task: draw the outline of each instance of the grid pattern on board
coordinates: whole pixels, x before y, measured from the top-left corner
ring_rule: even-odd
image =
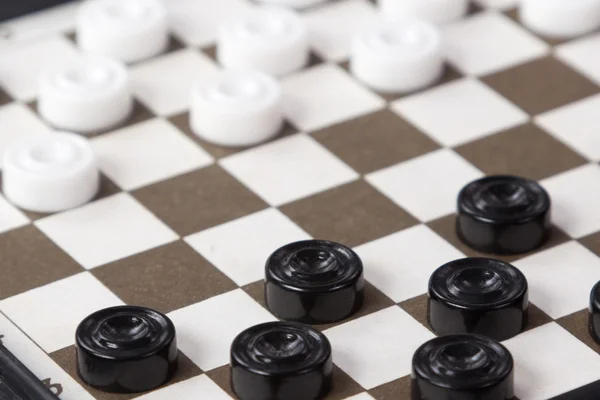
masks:
[[[101,160],[102,189],[97,199],[77,209],[49,216],[19,211],[0,196],[0,335],[5,344],[65,400],[180,399],[232,399],[228,379],[228,347],[234,336],[248,326],[275,319],[263,306],[262,279],[264,260],[275,248],[288,242],[310,238],[331,239],[353,247],[365,261],[366,303],[359,313],[347,321],[321,327],[334,347],[334,389],[327,399],[378,400],[410,398],[410,360],[416,347],[434,336],[425,322],[427,281],[433,269],[454,258],[479,255],[459,242],[454,233],[455,197],[464,183],[487,174],[508,173],[539,180],[553,198],[553,234],[551,241],[533,254],[505,258],[523,270],[530,283],[531,314],[527,332],[505,342],[516,360],[516,390],[519,400],[545,400],[600,380],[600,348],[586,333],[587,304],[590,287],[600,279],[600,142],[595,129],[600,122],[600,34],[561,43],[539,39],[518,24],[513,1],[477,0],[468,17],[444,28],[450,61],[442,81],[430,88],[405,96],[384,96],[367,89],[348,74],[349,37],[354,30],[378,17],[374,3],[366,0],[338,0],[302,12],[313,35],[312,65],[283,79],[287,124],[279,138],[250,149],[222,149],[199,140],[189,131],[187,104],[189,85],[220,70],[213,56],[216,24],[228,13],[242,12],[256,5],[248,0],[169,0],[174,29],[171,46],[165,54],[129,67],[137,106],[131,120],[117,129],[95,135],[90,139]],[[111,395],[85,387],[74,373],[74,328],[83,317],[100,308],[120,304],[144,305],[167,313],[177,325],[181,364],[175,379],[162,389],[141,395]],[[7,24],[11,39],[0,39],[0,152],[16,137],[48,134],[50,128],[36,115],[36,75],[50,59],[80,58],[72,32],[76,3]]]

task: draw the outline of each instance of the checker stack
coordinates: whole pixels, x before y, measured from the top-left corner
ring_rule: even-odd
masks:
[[[343,322],[315,326],[330,340],[333,351],[333,387],[327,399],[377,400],[410,398],[411,359],[417,347],[435,337],[426,320],[427,283],[434,270],[449,261],[480,254],[463,245],[455,233],[456,196],[467,183],[491,174],[512,174],[539,181],[553,201],[552,238],[534,253],[500,258],[521,269],[529,284],[529,320],[525,332],[502,342],[515,358],[515,392],[519,400],[574,399],[583,387],[600,388],[600,347],[587,332],[589,291],[600,278],[600,188],[600,146],[595,132],[600,114],[600,36],[595,33],[569,40],[547,40],[520,25],[515,0],[472,2],[467,16],[441,27],[448,64],[441,82],[407,95],[378,93],[356,80],[350,72],[351,38],[359,27],[377,21],[378,7],[369,0],[339,0],[309,7],[301,12],[310,37],[310,62],[304,69],[280,77],[285,121],[281,134],[266,143],[245,149],[222,148],[200,138],[190,130],[190,86],[219,72],[216,43],[219,24],[230,14],[246,12],[258,6],[249,0],[171,0],[167,4],[171,27],[165,52],[127,66],[133,96],[131,117],[108,130],[86,134],[99,162],[98,194],[91,202],[67,211],[48,214],[21,210],[0,196],[0,333],[4,344],[61,399],[96,399],[233,398],[229,382],[229,348],[236,335],[251,326],[276,320],[264,304],[264,264],[274,250],[290,242],[320,237],[347,245],[359,255],[365,267],[365,302],[359,312]],[[100,309],[128,304],[149,307],[166,314],[177,327],[180,366],[170,384],[150,393],[127,395],[106,394],[82,383],[75,370],[75,328],[86,316]],[[38,81],[42,67],[57,59],[74,64],[83,58],[75,39],[75,15],[79,2],[4,24],[0,48],[0,152],[17,139],[51,134],[52,127],[40,116]]]

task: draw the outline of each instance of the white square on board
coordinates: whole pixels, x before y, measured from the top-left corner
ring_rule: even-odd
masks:
[[[52,130],[46,125],[28,108],[21,104],[13,103],[0,107],[0,164],[1,164],[4,153],[8,147],[14,143],[27,137],[48,133]]]
[[[285,78],[282,82],[284,95],[284,108],[287,116],[295,126],[304,131],[312,131],[347,120],[352,119],[379,110],[385,106],[385,101],[354,80],[351,76],[340,67],[329,64],[325,64],[297,72]]]
[[[99,158],[101,170],[112,180],[125,190],[131,190],[211,164],[214,160],[211,156],[193,141],[168,122],[161,119],[153,119],[92,139],[91,143]]]
[[[225,365],[229,362],[229,350],[232,342],[236,336],[244,330],[254,325],[277,320],[266,310],[241,289],[237,289],[190,306],[185,307],[169,313],[169,316],[177,327],[179,348],[196,364],[204,371],[209,371],[215,368]]]
[[[600,356],[574,336],[554,322],[552,322],[519,335],[503,343],[513,355],[515,366],[515,393],[518,398],[530,400],[545,400],[593,382],[600,379]]]
[[[100,309],[124,304],[119,298],[88,272],[84,272],[14,296],[0,302],[0,310],[46,352],[53,352],[74,344],[74,333],[79,323],[88,315]]]
[[[413,227],[359,246],[355,250],[362,259],[365,270],[365,278],[372,284],[397,303],[417,296],[427,292],[429,279],[434,270],[447,262],[464,257],[463,253],[459,251],[425,225],[418,225]]]
[[[78,383],[64,370],[58,365],[39,347],[5,317],[0,314],[0,332],[2,335],[1,341],[5,347],[37,377],[42,380],[50,379],[50,385],[59,384],[63,390],[60,396],[60,400],[94,400],[93,396],[88,392]]]
[[[40,73],[50,64],[68,64],[74,62],[80,57],[74,45],[67,39],[62,36],[56,35],[40,40],[30,41],[4,49],[0,58],[0,84],[13,98],[23,101],[29,101],[34,99],[38,92],[38,81]]]
[[[29,218],[21,211],[15,207],[6,200],[4,196],[0,195],[0,233],[2,233],[25,225],[30,222]]]
[[[556,47],[554,53],[556,57],[598,84],[600,84],[600,33],[574,40]]]
[[[586,308],[589,304],[589,294],[594,283],[600,281],[600,259],[593,253],[578,242],[571,241],[566,243],[515,261],[514,265],[524,273],[529,283],[529,297],[532,302],[552,318],[557,319]]]
[[[574,238],[579,238],[600,230],[600,209],[599,205],[600,195],[600,166],[596,164],[588,164],[551,177],[541,181],[542,186],[547,189],[552,200],[552,217],[554,224]]]
[[[456,197],[462,187],[471,181],[482,177],[483,173],[453,151],[449,149],[442,149],[366,175],[366,180],[377,189],[414,216],[424,222],[432,220],[454,212],[456,208]]]
[[[170,116],[188,110],[192,86],[209,78],[214,74],[218,73],[218,68],[214,62],[198,50],[190,49],[184,49],[155,58],[135,66],[130,71],[132,90],[137,97],[156,114],[163,116]]]
[[[546,43],[529,32],[508,17],[498,12],[492,10],[478,13],[472,16],[451,24],[444,28],[443,33],[446,55],[450,62],[466,75],[486,75],[524,63],[541,57],[549,53],[550,49]]]
[[[165,2],[171,22],[171,26],[175,34],[189,46],[207,46],[213,44],[217,38],[218,28],[225,18],[241,13],[246,12],[251,8],[252,2],[245,0],[169,0]]]
[[[206,375],[200,375],[162,388],[136,398],[138,400],[163,400],[167,399],[180,400],[196,400],[200,399],[221,400],[232,400],[232,398]]]
[[[353,37],[363,26],[368,26],[377,20],[378,14],[374,5],[370,2],[366,0],[344,0],[342,1],[332,2],[316,8],[305,13],[305,20],[308,27],[311,43],[316,52],[323,58],[330,61],[341,61],[350,57],[351,45]]]
[[[393,306],[324,331],[332,345],[334,363],[364,388],[370,389],[410,374],[411,370],[411,362],[414,352],[420,345],[434,337],[431,332],[398,306]]]
[[[363,393],[359,394],[345,399],[347,400],[374,400],[374,398],[367,393]]]
[[[600,137],[597,129],[600,124],[600,95],[595,95],[578,101],[542,114],[535,117],[534,121],[538,125],[558,139],[574,149],[590,160],[596,161],[600,161]]]
[[[306,240],[312,237],[296,225],[286,216],[276,209],[271,208],[226,223],[189,236],[185,240],[198,252],[240,286],[254,282],[264,278],[264,268],[265,262],[271,253],[283,245],[300,240]]]
[[[34,224],[55,243],[84,267],[90,269],[164,244],[175,240],[179,237],[155,216],[136,201],[130,194],[120,193],[88,204],[78,208],[37,220]]]
[[[408,121],[440,143],[446,146],[456,146],[527,122],[529,117],[526,113],[480,81],[469,78],[463,78],[401,99],[392,103],[391,108],[398,113]]]
[[[261,197],[271,205],[281,205],[351,181],[358,178],[358,174],[348,166],[313,139],[305,134],[297,134],[224,158],[220,160],[221,165],[231,174]]]

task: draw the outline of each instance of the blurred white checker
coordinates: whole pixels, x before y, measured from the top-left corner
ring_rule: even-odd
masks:
[[[80,56],[73,44],[65,38],[57,35],[48,37],[38,41],[31,41],[16,46],[12,46],[8,49],[3,49],[0,59],[0,84],[13,98],[23,101],[29,101],[34,99],[38,91],[38,78],[41,71],[49,65],[58,63],[67,64],[78,60]]]
[[[277,320],[266,310],[240,288],[181,309],[171,312],[169,316],[177,327],[179,348],[196,364],[203,370],[207,371],[225,365],[229,362],[229,349],[234,338],[245,329],[257,324]]]
[[[420,345],[434,337],[432,333],[398,306],[393,306],[324,331],[332,346],[334,363],[364,388],[370,389],[391,381],[411,374],[411,362],[414,352]]]
[[[358,83],[339,66],[325,64],[301,71],[289,76],[283,80],[284,106],[287,117],[292,121],[295,126],[304,131],[312,131],[347,120],[355,118],[383,108],[385,104],[384,100]]]
[[[529,400],[545,400],[600,379],[600,356],[587,346],[557,324],[552,322],[519,335],[503,343],[512,353],[515,363],[515,393],[518,398]]]
[[[119,298],[88,272],[78,274],[6,299],[0,302],[0,310],[46,352],[52,352],[74,344],[74,333],[78,324],[88,315],[100,309],[124,304]]]
[[[392,109],[414,125],[440,143],[446,146],[456,146],[527,122],[529,117],[526,113],[480,81],[469,78],[464,78],[396,101],[391,104]]]
[[[212,44],[216,39],[218,28],[224,19],[236,14],[247,12],[250,8],[252,3],[246,0],[169,0],[164,2],[169,14],[172,28],[176,35],[184,41],[188,46],[206,46]]]
[[[24,105],[16,103],[12,103],[7,105],[0,107],[0,164],[1,164],[4,152],[11,144],[26,137],[49,133],[52,130],[38,118],[35,113]]]
[[[348,182],[358,178],[358,174],[308,135],[302,134],[296,134],[225,158],[220,160],[220,164],[232,175],[256,193],[271,205],[279,205],[299,199]]]
[[[125,190],[131,190],[180,174],[209,165],[213,162],[213,158],[193,141],[168,122],[162,119],[153,119],[92,139],[92,145],[99,158],[101,170],[112,180]]]
[[[232,398],[206,375],[200,375],[154,391],[136,398],[139,400],[162,400],[166,399],[187,400],[207,399],[214,400],[232,400]]]
[[[89,393],[57,364],[42,350],[4,316],[0,314],[0,332],[2,336],[1,340],[4,346],[16,357],[35,375],[41,380],[50,379],[50,385],[60,385],[62,392],[60,398],[63,400],[92,400],[95,398]]]
[[[557,319],[588,307],[589,303],[589,294],[594,283],[600,280],[600,258],[576,241],[571,241],[516,261],[513,264],[524,273],[529,283],[529,297],[532,302],[552,318]]]
[[[535,123],[564,143],[571,147],[590,160],[595,161],[600,161],[600,142],[597,127],[600,126],[600,95],[595,95],[550,111],[535,117]]]
[[[153,248],[178,239],[177,235],[161,221],[135,200],[130,194],[120,193],[71,210],[50,216],[36,221],[35,225],[60,247],[84,267],[88,269]]]
[[[464,257],[463,253],[459,251],[425,225],[418,225],[413,227],[359,246],[355,250],[361,258],[365,267],[365,278],[372,284],[397,303],[409,299],[427,292],[429,278],[435,269],[450,261]],[[399,258],[398,254],[403,254]]]
[[[456,207],[456,197],[461,188],[471,181],[482,177],[483,173],[450,149],[441,149],[367,175],[366,180],[377,189],[414,216],[424,222],[432,220],[454,212]]]
[[[270,208],[229,222],[186,237],[186,241],[198,252],[240,286],[254,282],[264,278],[264,265],[270,254],[283,245],[296,241],[311,239],[310,235],[297,226],[286,216],[277,209]],[[233,247],[237,251],[231,251]]]
[[[600,230],[600,186],[592,183],[600,182],[600,166],[596,164],[590,164],[550,177],[540,182],[547,189],[552,200],[552,217],[555,224],[573,238],[579,238]]]
[[[449,25],[443,30],[446,52],[449,61],[465,74],[470,75],[481,75],[493,73],[543,56],[551,50],[545,42],[533,35],[506,16],[498,12],[491,10],[477,13],[472,16]]]
[[[188,109],[191,89],[196,83],[210,78],[219,71],[215,63],[199,51],[192,49],[184,49],[155,58],[135,66],[130,70],[132,89],[138,98],[156,114],[164,116],[180,113]]]
[[[0,195],[0,233],[2,233],[25,225],[30,222],[29,218],[21,211],[8,202],[4,196]]]
[[[309,11],[304,14],[309,31],[311,43],[317,53],[326,60],[331,61],[341,61],[350,57],[351,43],[354,35],[363,27],[374,23],[378,17],[378,13],[374,5],[370,2],[366,0],[343,0],[328,3]]]
[[[579,39],[557,46],[554,51],[556,57],[598,84],[600,84],[600,33]]]

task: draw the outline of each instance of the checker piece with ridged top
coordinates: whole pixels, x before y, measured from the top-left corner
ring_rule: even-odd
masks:
[[[103,391],[118,393],[135,393],[150,390],[162,385],[172,378],[178,367],[178,353],[175,327],[168,317],[156,311],[147,308],[134,306],[118,306],[100,310],[86,317],[78,326],[76,332],[77,364],[78,373],[82,380],[91,386]]]
[[[498,260],[483,258],[464,258],[447,263],[436,270],[430,278],[428,296],[428,320],[433,330],[440,335],[464,333],[480,334],[498,340],[506,340],[522,332],[527,322],[528,300],[528,283],[523,273],[510,264]]]
[[[231,346],[231,381],[232,389],[241,400],[314,400],[321,399],[330,391],[332,384],[332,350],[328,339],[321,333],[306,325],[290,322],[270,322],[248,328],[235,338]]]
[[[279,318],[292,321],[314,324],[322,324],[343,320],[355,313],[362,306],[364,295],[364,278],[362,261],[354,251],[344,245],[324,240],[308,240],[291,243],[280,248],[271,255],[266,263],[265,300],[270,311]]]
[[[514,395],[514,360],[508,349],[498,342],[487,337],[476,335],[461,334],[438,337],[427,342],[418,348],[414,354],[412,362],[412,400],[471,400],[475,399],[496,400],[511,400]]]
[[[493,254],[517,254],[531,251],[543,245],[550,235],[550,214],[551,202],[548,193],[536,182],[520,177],[499,175],[486,177],[472,182],[465,186],[458,195],[458,214],[456,224],[457,235],[466,244],[476,250]]]

